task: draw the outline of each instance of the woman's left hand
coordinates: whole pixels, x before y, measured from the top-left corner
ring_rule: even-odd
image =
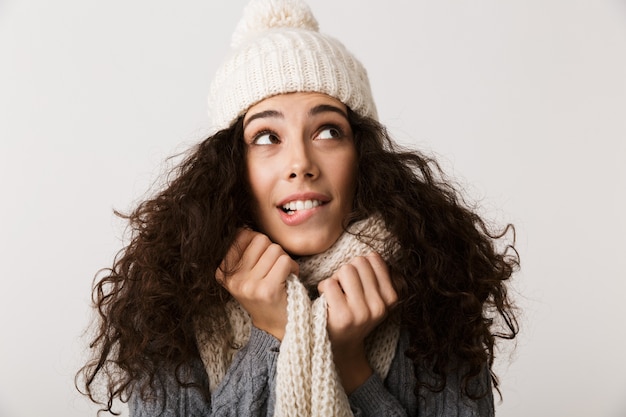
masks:
[[[397,294],[393,287],[388,267],[380,255],[374,252],[366,256],[353,258],[348,264],[343,266],[330,278],[318,283],[318,291],[325,296],[328,307],[327,328],[332,345],[336,365],[345,390],[349,394],[371,376],[372,370],[365,355],[364,339],[387,315],[390,308],[397,300]]]

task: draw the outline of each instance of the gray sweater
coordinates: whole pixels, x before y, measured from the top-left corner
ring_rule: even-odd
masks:
[[[180,386],[174,373],[163,371],[154,387],[155,394],[145,401],[134,393],[129,400],[130,417],[140,417],[263,416],[274,416],[274,386],[276,375],[276,362],[281,342],[269,334],[253,327],[249,343],[237,353],[227,373],[208,402],[198,388]],[[349,396],[352,411],[356,417],[372,416],[467,417],[486,417],[494,415],[493,397],[491,393],[476,402],[462,395],[460,376],[456,374],[448,374],[446,387],[440,392],[432,392],[423,388],[418,399],[414,394],[416,380],[412,363],[404,354],[408,346],[408,335],[403,333],[400,338],[394,359],[387,377],[384,381],[375,374]],[[185,382],[191,381],[208,390],[208,378],[201,361],[178,372],[179,379]],[[485,370],[475,388],[483,392],[485,387],[491,387],[489,373]]]

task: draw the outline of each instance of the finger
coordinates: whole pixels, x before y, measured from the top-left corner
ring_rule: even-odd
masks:
[[[356,257],[350,263],[356,268],[363,290],[363,300],[369,311],[370,317],[377,319],[386,315],[387,311],[387,306],[380,292],[378,279],[369,258],[365,257]]]
[[[375,274],[378,284],[378,288],[381,296],[387,306],[390,306],[396,303],[398,298],[397,293],[394,288],[389,269],[386,263],[378,253],[372,251],[367,257]]]
[[[256,265],[265,252],[268,246],[272,244],[268,237],[260,233],[248,230],[247,232],[241,234],[239,238],[235,242],[231,248],[230,252],[227,257],[227,265],[231,269],[224,272],[228,273],[233,273],[239,270],[249,271]]]
[[[286,279],[290,272],[297,274],[299,269],[297,263],[284,251],[280,245],[272,243],[267,248],[257,263],[253,268],[253,275],[261,279],[265,279],[278,273],[279,278]]]
[[[273,244],[269,238],[266,235],[256,232],[255,233],[245,250],[242,256],[242,268],[249,270],[253,270],[259,266],[259,262],[266,256],[270,257],[274,256],[274,260],[278,257],[278,252],[282,250],[278,245]],[[266,274],[268,269],[262,271]],[[268,252],[269,248],[273,249]],[[262,267],[265,264],[261,264]]]
[[[364,311],[369,308],[365,298],[364,290],[358,270],[353,264],[346,264],[341,267],[333,276],[332,278],[337,280],[345,296],[346,301],[353,311]]]
[[[374,268],[367,257],[356,257],[349,262],[356,269],[363,291],[365,298],[380,297],[379,292],[379,285]]]
[[[283,256],[278,257],[267,274],[259,279],[256,275],[254,279],[245,281],[242,286],[242,291],[247,297],[268,303],[267,309],[279,308],[285,302],[287,297],[286,288],[286,281],[289,274],[293,267],[290,263],[296,263],[286,254]]]
[[[224,258],[220,264],[216,273],[216,278],[219,274],[223,280],[225,274],[232,273],[240,264],[241,259],[246,249],[254,237],[258,233],[246,228],[242,228],[237,234],[234,241],[228,250]]]
[[[322,281],[318,284],[318,292],[326,298],[329,311],[338,312],[347,312],[349,309],[345,295],[339,283],[339,281],[334,278],[329,278]]]
[[[283,250],[283,254],[279,256],[273,264],[270,270],[264,279],[268,282],[268,285],[283,285],[291,273],[298,275],[299,271],[299,265],[287,254]]]

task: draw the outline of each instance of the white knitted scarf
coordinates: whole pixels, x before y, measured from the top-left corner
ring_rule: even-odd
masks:
[[[299,259],[300,277],[291,274],[287,281],[287,323],[278,358],[277,364],[275,416],[321,417],[332,416],[351,416],[350,404],[339,380],[333,359],[331,346],[326,328],[327,318],[327,306],[323,295],[312,301],[308,292],[315,293],[318,282],[329,277],[341,266],[357,256],[365,256],[373,250],[381,254],[390,236],[381,219],[374,217],[354,224],[324,253]],[[219,334],[208,334],[199,325],[197,332],[198,347],[209,378],[211,392],[217,387],[225,374],[237,350],[246,344],[249,338],[251,325],[249,316],[237,302],[232,300],[226,306],[230,328]],[[382,379],[386,377],[393,359],[399,336],[399,325],[389,317],[366,338],[366,349],[368,360],[373,369]]]

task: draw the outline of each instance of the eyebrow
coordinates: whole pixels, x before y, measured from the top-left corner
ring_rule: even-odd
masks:
[[[321,104],[314,107],[309,110],[309,116],[313,116],[326,112],[332,112],[337,113],[343,116],[347,119],[348,117],[347,113],[340,108],[336,106],[327,104]]]
[[[244,130],[248,124],[252,121],[256,119],[263,118],[271,117],[272,118],[284,118],[284,115],[280,112],[276,110],[267,110],[257,113],[253,114],[250,116],[248,118],[245,122],[243,126]]]
[[[347,119],[348,117],[347,113],[339,107],[333,105],[325,104],[320,104],[310,109],[308,113],[309,116],[315,116],[327,112],[333,112],[341,115]],[[275,110],[266,110],[250,115],[243,125],[244,129],[251,122],[256,119],[265,118],[285,118],[282,112]]]

